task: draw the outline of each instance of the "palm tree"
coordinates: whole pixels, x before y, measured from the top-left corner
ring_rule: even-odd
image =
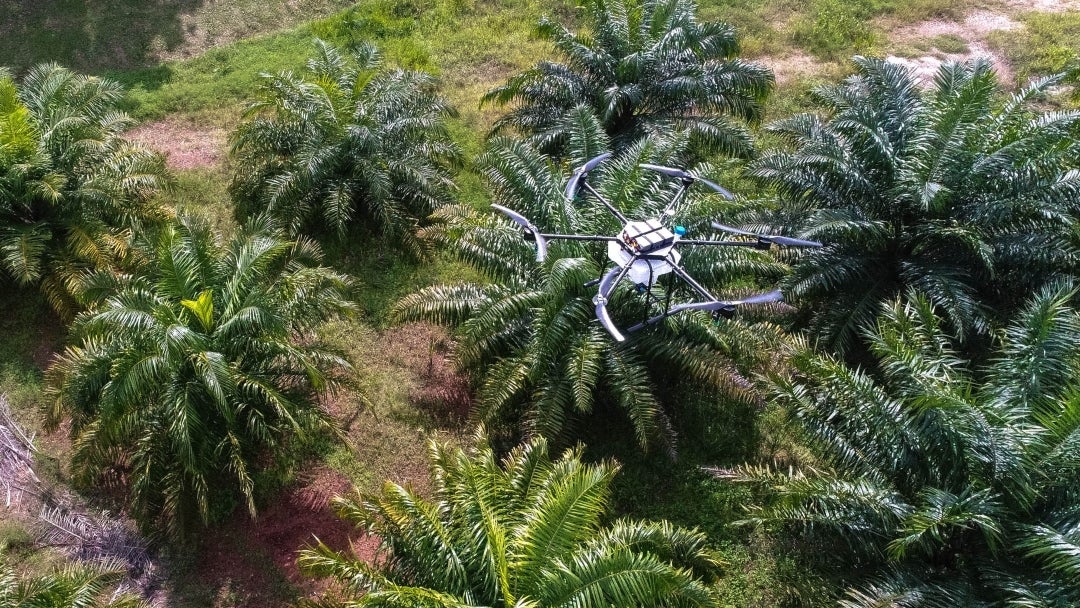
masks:
[[[697,22],[694,0],[592,0],[584,4],[594,29],[591,33],[575,34],[565,27],[543,18],[536,33],[550,41],[564,59],[563,63],[543,61],[486,94],[481,101],[514,108],[495,124],[495,132],[512,128],[524,134],[546,154],[565,154],[575,108],[591,108],[619,151],[643,136],[677,130],[691,133],[696,150],[746,156],[753,150],[750,135],[742,122],[756,123],[763,116],[763,102],[773,84],[773,74],[764,66],[738,59],[739,47],[732,26],[717,22]]]
[[[320,604],[326,606],[558,607],[655,606],[718,606],[709,582],[714,578],[720,561],[706,546],[704,533],[677,528],[668,523],[625,520],[603,523],[617,464],[606,462],[592,465],[581,463],[581,449],[569,450],[554,462],[549,456],[546,441],[537,438],[511,451],[500,463],[486,445],[470,452],[431,444],[433,495],[431,501],[388,481],[381,493],[365,497],[337,498],[334,503],[339,515],[381,538],[381,555],[374,566],[321,545],[301,552],[300,566],[311,574],[334,577],[343,587],[348,599]]]
[[[32,68],[17,86],[7,73],[0,71],[0,120],[4,133],[0,137],[0,269],[20,285],[38,284],[56,311],[69,316],[76,308],[71,290],[82,270],[110,268],[126,259],[134,232],[165,219],[169,213],[153,199],[168,183],[162,156],[125,140],[121,135],[135,123],[117,107],[124,94],[116,82],[78,74],[51,63]]]
[[[85,281],[83,293],[92,306],[77,317],[72,329],[77,344],[60,353],[47,373],[54,404],[48,418],[53,427],[70,416],[76,472],[85,483],[120,480],[128,486],[135,515],[146,526],[162,523],[171,536],[180,537],[194,520],[209,521],[212,512],[220,515],[239,497],[254,516],[255,473],[272,463],[273,450],[291,438],[301,438],[329,422],[312,398],[331,384],[348,363],[319,345],[310,331],[322,321],[353,309],[344,296],[349,280],[317,264],[320,250],[308,240],[288,241],[265,223],[254,223],[225,249],[215,244],[213,234],[201,223],[188,218],[166,230],[148,255],[153,263],[148,275],[119,277],[103,272]]]
[[[813,332],[827,349],[850,353],[858,340],[858,329],[870,325],[881,304],[914,287],[929,298],[963,341],[985,333],[992,323],[1003,320],[1048,278],[1077,271],[1079,260],[1074,228],[1080,201],[1080,147],[1076,138],[1080,112],[1042,112],[1033,103],[1061,77],[1040,79],[1007,100],[999,101],[996,77],[987,61],[942,64],[930,90],[923,92],[913,72],[882,60],[856,57],[857,73],[840,85],[818,90],[829,115],[799,114],[769,126],[790,141],[795,149],[768,152],[752,166],[751,173],[780,191],[789,209],[807,209],[802,232],[826,243],[826,247],[800,260],[787,282],[786,294],[805,299]]]
[[[233,153],[238,170],[231,190],[247,212],[261,213],[263,209],[283,222],[294,236],[305,226],[325,226],[340,236],[354,221],[367,221],[376,232],[388,234],[415,248],[420,244],[412,237],[418,221],[440,205],[448,203],[453,186],[451,170],[461,159],[460,151],[451,139],[443,119],[455,113],[446,100],[435,93],[435,79],[426,73],[400,70],[380,70],[381,60],[376,48],[364,45],[348,55],[317,39],[317,55],[309,61],[307,77],[286,72],[275,76],[264,75],[259,98],[248,107],[247,118],[233,135]]]
[[[71,563],[48,574],[30,577],[19,577],[11,565],[0,562],[0,606],[7,608],[143,608],[146,604],[130,594],[115,593],[115,588],[123,577],[123,569],[107,564]]]
[[[844,606],[1072,606],[1080,602],[1080,474],[1080,396],[1073,380],[1080,371],[1080,314],[1068,304],[1077,296],[1074,288],[1057,285],[1041,291],[1008,326],[990,364],[975,370],[955,352],[929,298],[916,294],[887,308],[867,338],[881,374],[875,378],[828,357],[805,353],[793,359],[793,376],[773,378],[772,394],[818,459],[811,466],[777,471],[749,466],[742,471],[744,481],[765,481],[776,493],[752,521],[780,524],[813,535],[824,549],[844,555],[844,566],[860,574],[847,591]]]
[[[536,263],[534,250],[510,223],[465,207],[446,207],[435,214],[436,224],[424,232],[488,279],[481,283],[430,286],[404,299],[394,308],[398,320],[423,320],[458,328],[457,365],[478,374],[480,418],[512,423],[508,426],[550,438],[566,438],[574,423],[592,411],[596,402],[609,402],[625,410],[643,447],[656,444],[673,449],[673,427],[661,404],[661,386],[696,382],[739,399],[753,399],[745,375],[767,349],[755,349],[775,333],[765,323],[754,330],[739,322],[713,321],[705,314],[674,317],[654,328],[638,332],[629,343],[615,343],[595,321],[594,287],[587,286],[608,264],[604,248],[563,241],[552,245],[546,263]],[[563,197],[561,171],[527,142],[498,138],[476,164],[493,189],[495,200],[527,215],[540,229],[563,233],[615,234],[620,226],[599,204],[585,206]],[[641,142],[591,173],[591,182],[630,217],[656,216],[673,194],[673,184],[638,166],[643,161],[678,164],[686,144],[686,137]],[[688,251],[682,261],[704,283],[713,286],[762,274],[778,277],[786,268],[755,251],[718,249]],[[671,221],[688,226],[691,232],[705,231],[717,198],[697,192],[677,208]],[[633,325],[645,314],[640,297],[629,284],[621,286],[608,305],[614,318]],[[590,155],[607,147],[603,131],[589,112],[580,113],[586,136],[575,145]],[[701,164],[696,172],[707,175],[714,168]],[[672,282],[673,291],[684,287],[681,282]]]

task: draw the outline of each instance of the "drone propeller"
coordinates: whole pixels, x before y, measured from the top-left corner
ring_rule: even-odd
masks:
[[[530,235],[535,242],[537,247],[537,261],[542,263],[545,259],[547,254],[547,242],[540,230],[527,219],[513,210],[497,204],[492,204],[491,207],[504,214],[515,223],[523,228],[527,236]]]
[[[565,195],[568,200],[572,201],[576,195],[581,180],[593,169],[605,160],[611,157],[613,153],[607,152],[591,159],[574,171],[568,183],[565,191]]]
[[[595,313],[602,326],[608,331],[617,342],[623,342],[625,338],[613,323],[606,307],[609,297],[615,286],[628,271],[630,266],[627,265],[622,267],[617,266],[612,268],[601,278],[597,294],[594,299],[595,307]]]
[[[822,247],[822,242],[799,239],[778,235],[762,235],[721,224],[717,222],[712,222],[711,225],[714,229],[730,233],[754,237],[764,244],[775,244],[783,246],[812,247]]]
[[[628,329],[627,332],[633,332],[647,326],[655,324],[670,316],[686,310],[696,310],[717,313],[730,317],[734,312],[736,307],[744,305],[753,305],[773,303],[783,301],[782,293],[778,289],[737,300],[718,300],[681,304],[673,307],[661,314],[648,319]]]
[[[642,163],[640,167],[658,172],[668,176],[683,180],[696,181],[703,183],[730,200],[734,199],[733,195],[730,191],[707,179],[681,169],[674,168],[650,164]]]

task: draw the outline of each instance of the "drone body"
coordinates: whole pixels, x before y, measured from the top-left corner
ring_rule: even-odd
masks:
[[[538,262],[545,260],[549,240],[607,241],[607,256],[614,265],[600,278],[587,285],[598,285],[598,292],[594,299],[597,319],[618,342],[626,338],[611,319],[607,309],[609,298],[621,281],[628,277],[650,305],[662,307],[660,312],[627,329],[628,333],[647,327],[685,310],[700,310],[723,316],[731,316],[737,306],[782,301],[782,294],[777,290],[738,300],[719,300],[680,267],[681,255],[677,248],[680,244],[692,246],[738,246],[766,249],[773,245],[821,247],[821,243],[780,236],[764,236],[714,223],[713,227],[720,231],[752,237],[756,240],[698,240],[681,238],[687,233],[682,226],[667,227],[661,218],[669,217],[690,186],[699,181],[729,199],[734,198],[728,191],[712,182],[680,169],[644,164],[639,166],[679,179],[682,187],[657,219],[629,220],[587,182],[588,172],[610,157],[610,153],[593,158],[576,170],[569,180],[566,192],[567,199],[574,200],[581,188],[590,193],[617,218],[624,223],[618,236],[562,234],[543,233],[526,218],[511,209],[498,205],[491,205],[521,227],[526,239],[536,242]],[[672,303],[670,289],[662,302],[653,293],[652,288],[661,277],[673,273],[688,285],[699,298],[691,302]]]
[[[643,221],[633,221],[626,224],[618,240],[608,242],[607,250],[609,259],[619,268],[629,266],[627,275],[640,290],[653,286],[660,277],[671,272],[682,256],[675,249],[675,243],[680,231],[678,226],[673,231],[662,225],[658,219]]]

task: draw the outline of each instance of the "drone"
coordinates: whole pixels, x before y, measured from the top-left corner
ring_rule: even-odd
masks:
[[[709,180],[682,169],[643,163],[638,166],[680,181],[680,188],[658,217],[641,220],[630,220],[587,182],[588,173],[612,156],[607,152],[589,160],[574,171],[569,180],[565,192],[567,199],[573,202],[580,194],[589,193],[623,224],[622,231],[615,236],[544,233],[524,216],[509,208],[496,204],[490,205],[522,228],[524,239],[535,243],[538,263],[547,258],[549,241],[558,240],[606,242],[608,258],[614,265],[599,278],[586,283],[586,287],[599,286],[594,301],[596,318],[617,342],[625,341],[625,335],[656,324],[683,311],[707,311],[717,317],[731,318],[738,306],[781,302],[783,298],[779,289],[736,300],[720,300],[696,280],[680,265],[681,257],[678,247],[699,246],[747,247],[764,250],[774,245],[800,247],[822,247],[820,242],[775,235],[762,235],[714,222],[710,225],[717,231],[739,236],[744,240],[705,240],[684,238],[688,230],[681,225],[669,226],[663,222],[674,214],[675,207],[685,196],[691,186],[699,182],[729,200],[735,198],[728,190]],[[646,314],[642,321],[621,331],[611,319],[607,307],[611,295],[623,279],[629,279],[646,300]],[[652,289],[661,276],[672,274],[685,282],[698,298],[691,301],[672,303],[670,288],[664,298],[654,294]],[[660,310],[658,314],[649,317],[648,310]]]

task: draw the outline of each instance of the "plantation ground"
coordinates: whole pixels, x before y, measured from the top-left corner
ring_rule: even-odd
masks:
[[[375,0],[354,4],[341,0],[155,0],[139,3],[117,0],[0,0],[0,64],[19,70],[46,59],[118,79],[130,89],[129,111],[146,122],[129,134],[164,153],[177,178],[170,202],[208,214],[226,236],[237,228],[226,198],[230,172],[227,140],[262,73],[301,68],[315,35],[345,46],[363,40],[378,43],[391,64],[435,71],[460,114],[451,127],[468,154],[475,155],[498,110],[477,105],[482,93],[551,52],[528,32],[542,13],[571,24],[578,16],[572,2],[528,0]],[[387,479],[426,488],[426,439],[466,442],[468,397],[464,379],[453,372],[447,357],[449,336],[426,326],[393,327],[386,318],[389,305],[408,292],[430,283],[469,278],[461,267],[443,258],[419,267],[381,250],[376,243],[362,249],[329,247],[330,260],[358,277],[361,317],[326,327],[326,337],[347,351],[357,370],[355,387],[328,398],[326,406],[344,426],[346,441],[306,461],[295,476],[279,480],[280,492],[262,498],[262,516],[253,523],[238,513],[206,533],[201,548],[169,558],[163,601],[174,607],[278,607],[317,590],[295,570],[294,552],[314,536],[340,548],[352,543],[362,555],[371,555],[374,542],[345,527],[328,510],[329,497],[354,487],[370,491]],[[940,61],[989,54],[1006,82],[1022,82],[1035,75],[1062,69],[1080,47],[1080,0],[866,0],[862,2],[773,0],[703,0],[701,18],[728,20],[742,33],[745,55],[774,68],[780,89],[769,104],[770,119],[811,106],[807,93],[813,85],[844,75],[846,58],[857,52],[890,56],[929,75]],[[679,463],[660,462],[620,439],[618,425],[587,433],[591,455],[613,455],[624,463],[616,495],[620,514],[665,518],[706,529],[728,560],[723,589],[731,606],[776,605],[798,594],[807,604],[824,603],[821,582],[798,563],[798,548],[726,524],[740,517],[749,492],[703,473],[698,464],[732,465],[757,455],[756,439],[767,433],[767,421],[711,403],[698,407],[700,437],[687,437]],[[24,425],[38,430],[45,401],[40,373],[65,340],[63,327],[34,293],[4,285],[12,306],[0,319],[0,384]],[[45,567],[25,529],[0,507],[0,545],[30,568]],[[38,438],[41,466],[55,483],[65,483],[68,444],[61,433]],[[460,180],[462,200],[481,205],[486,195],[467,167]]]

